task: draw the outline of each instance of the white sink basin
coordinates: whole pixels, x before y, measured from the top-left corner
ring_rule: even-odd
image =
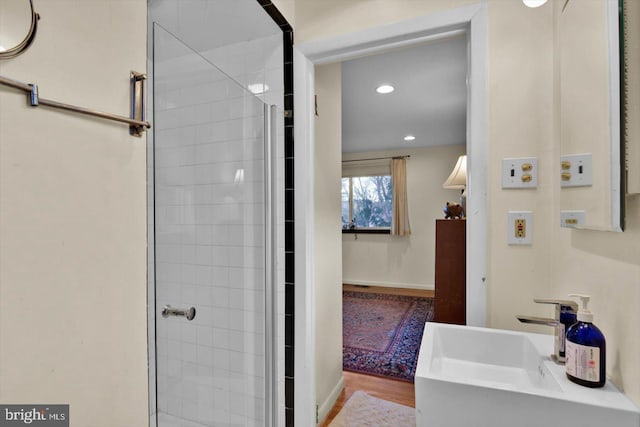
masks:
[[[553,362],[549,356],[553,351],[553,336],[492,329],[433,323],[426,323],[418,361],[415,379],[417,427],[507,427],[573,426],[640,427],[640,409],[610,383],[599,389],[590,389],[570,382],[565,376],[564,367]]]

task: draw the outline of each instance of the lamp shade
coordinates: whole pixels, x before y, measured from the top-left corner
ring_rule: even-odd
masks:
[[[467,166],[466,155],[461,155],[458,159],[456,164],[453,169],[450,175],[444,183],[442,188],[449,189],[459,189],[463,190],[466,188],[467,172]]]
[[[536,8],[543,5],[548,1],[546,0],[523,0],[523,3],[528,7],[532,8]]]

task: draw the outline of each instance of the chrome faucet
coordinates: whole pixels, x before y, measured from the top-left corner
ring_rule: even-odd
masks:
[[[578,309],[578,305],[574,301],[566,300],[540,299],[534,299],[534,302],[538,303],[555,305],[555,314],[554,318],[544,318],[540,317],[516,315],[520,322],[534,324],[550,326],[554,327],[554,353],[550,356],[556,363],[565,364],[565,349],[566,329],[578,320],[576,318],[576,313]]]

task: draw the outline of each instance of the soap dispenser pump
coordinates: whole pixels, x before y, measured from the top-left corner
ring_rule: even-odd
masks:
[[[568,329],[566,339],[566,374],[569,380],[581,385],[592,388],[603,387],[606,381],[605,371],[606,367],[606,346],[604,334],[593,323],[593,315],[587,307],[591,296],[578,294],[572,294],[568,296],[580,298],[582,305],[577,314],[577,322]]]

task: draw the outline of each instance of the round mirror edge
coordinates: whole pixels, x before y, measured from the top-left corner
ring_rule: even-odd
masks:
[[[37,27],[40,15],[34,11],[33,0],[29,0],[29,3],[31,11],[31,24],[28,32],[25,38],[17,45],[0,53],[0,59],[8,59],[13,58],[17,56],[26,50],[32,43],[35,38],[37,31]]]

